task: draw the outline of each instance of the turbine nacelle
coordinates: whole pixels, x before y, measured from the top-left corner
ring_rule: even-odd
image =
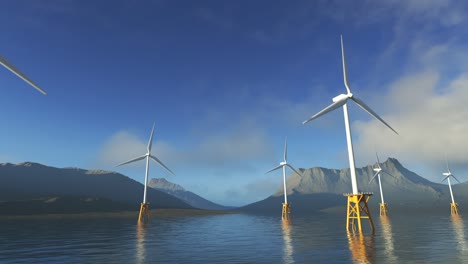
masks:
[[[332,100],[334,103],[347,100],[353,96],[352,93],[348,93],[350,94],[341,94],[333,98]]]
[[[279,165],[284,166],[288,164],[286,163],[288,162],[284,161],[279,163],[281,164]]]
[[[381,172],[383,170],[380,168],[373,168],[373,170],[377,172]]]

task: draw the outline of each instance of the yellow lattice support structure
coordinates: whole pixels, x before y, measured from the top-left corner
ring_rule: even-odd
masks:
[[[282,208],[282,218],[285,219],[289,219],[290,209],[290,205],[286,203],[281,204],[283,205]]]
[[[357,194],[343,194],[348,197],[347,208],[347,220],[346,227],[347,231],[356,232],[356,223],[358,232],[362,234],[362,226],[361,219],[368,219],[370,224],[371,232],[374,233],[374,226],[370,212],[367,203],[373,193],[361,193]]]
[[[138,220],[139,223],[148,223],[149,221],[149,203],[141,203],[139,215]]]
[[[388,208],[386,203],[380,203],[380,216],[387,216]]]
[[[458,204],[456,203],[451,203],[451,215],[458,215]]]

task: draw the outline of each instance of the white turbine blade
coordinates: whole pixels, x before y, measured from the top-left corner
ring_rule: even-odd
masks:
[[[318,118],[318,117],[323,115],[340,107],[346,103],[347,99],[347,98],[336,102],[335,102],[322,110],[308,119],[303,122],[303,124],[305,124],[313,120],[314,119]]]
[[[380,117],[368,106],[361,100],[354,96],[350,98],[356,102],[359,106],[371,115],[380,121],[384,124],[394,132],[398,135],[398,133]]]
[[[36,89],[43,94],[46,95],[47,93],[37,85],[12,64],[4,57],[0,55],[0,64],[23,80],[30,85]]]
[[[284,165],[279,165],[270,170],[265,173],[266,174],[273,171],[278,169],[282,167]]]
[[[378,166],[381,170],[380,164],[380,161],[377,153],[376,151],[376,157],[378,162]]]
[[[458,183],[462,183],[452,174],[451,176],[453,176],[453,178],[457,180]]]
[[[173,172],[158,159],[155,157],[151,155],[150,156],[151,158],[161,166],[164,168],[173,175],[176,176]]]
[[[143,155],[143,156],[138,157],[127,161],[117,165],[115,167],[121,166],[126,164],[134,162],[140,160],[144,159],[146,156],[147,155]]]
[[[375,174],[371,179],[368,184],[370,184],[380,172],[376,172]]]
[[[299,172],[290,165],[288,164],[285,165],[287,166],[297,174],[300,176]]]
[[[447,154],[445,154],[445,165],[447,165],[447,170],[450,174],[450,168],[448,164]]]
[[[344,84],[347,90],[348,94],[351,93],[349,86],[347,75],[347,70],[345,58],[345,53],[344,49],[343,38],[341,34],[341,42],[342,56],[343,72],[344,80]]]
[[[287,137],[285,140],[284,155],[284,161],[288,160],[287,159]]]
[[[445,177],[444,178],[441,182],[445,181],[446,179],[450,177],[450,175],[448,175]]]
[[[386,171],[382,170],[382,172],[394,178],[396,178],[396,177]]]
[[[152,143],[154,132],[155,123],[153,123],[153,126],[150,138],[148,143],[147,150],[149,154],[151,152],[152,144]]]

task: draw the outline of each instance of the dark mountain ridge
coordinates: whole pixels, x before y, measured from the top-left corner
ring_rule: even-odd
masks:
[[[88,197],[101,198],[121,204],[131,205],[138,209],[143,197],[143,185],[128,177],[118,173],[100,170],[87,170],[76,168],[56,168],[30,162],[26,162],[17,164],[5,163],[0,164],[0,201],[9,201],[31,199],[49,197],[65,197],[69,196],[80,197]],[[194,208],[177,198],[163,192],[149,188],[147,191],[147,198],[151,208]]]
[[[154,189],[164,192],[180,199],[193,207],[201,209],[212,210],[227,210],[232,208],[228,207],[214,203],[192,192],[186,190],[181,186],[168,181],[164,178],[153,178],[149,180],[148,186]]]

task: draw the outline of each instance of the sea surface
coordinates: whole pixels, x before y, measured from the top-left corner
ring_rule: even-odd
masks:
[[[280,215],[264,215],[238,214],[153,218],[150,223],[143,226],[136,224],[136,219],[78,219],[4,220],[0,221],[0,263],[221,263],[225,264],[230,263],[468,263],[468,248],[465,234],[468,226],[468,218],[461,217],[453,218],[446,212],[438,214],[418,214],[413,212],[405,214],[401,213],[384,218],[374,215],[376,231],[374,235],[367,231],[364,235],[349,235],[345,229],[345,214],[318,214],[306,216],[292,216],[289,222],[282,221]]]

